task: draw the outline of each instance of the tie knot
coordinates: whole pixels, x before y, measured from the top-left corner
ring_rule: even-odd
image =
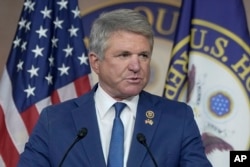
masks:
[[[116,117],[119,117],[121,113],[121,111],[125,108],[126,104],[121,102],[116,102],[114,105],[116,113]]]

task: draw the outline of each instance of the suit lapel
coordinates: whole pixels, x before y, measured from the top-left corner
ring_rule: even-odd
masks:
[[[89,167],[90,166],[95,167],[102,167],[106,166],[103,154],[100,138],[97,119],[96,115],[95,108],[94,98],[93,98],[95,90],[93,89],[90,93],[86,95],[81,98],[77,99],[76,103],[79,107],[72,112],[73,118],[77,129],[80,129],[84,127],[88,129],[88,133],[85,138],[80,141],[83,147],[82,149],[83,149],[90,163]]]
[[[147,151],[145,147],[137,141],[137,135],[138,133],[142,133],[145,135],[148,146],[150,146],[154,134],[160,118],[161,112],[159,109],[158,111],[156,105],[155,107],[155,102],[150,97],[147,93],[143,92],[140,95],[137,112],[134,131],[133,134],[132,141],[130,149],[129,157],[128,159],[127,166],[141,166],[142,163]]]

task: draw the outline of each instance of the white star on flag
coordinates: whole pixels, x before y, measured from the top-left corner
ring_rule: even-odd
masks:
[[[34,76],[38,76],[38,73],[37,73],[39,69],[40,68],[35,68],[33,64],[31,68],[32,69],[27,70],[30,74],[30,78],[32,78]]]
[[[39,35],[39,38],[43,37],[47,37],[46,33],[48,30],[49,29],[45,29],[41,26],[40,25],[40,29],[36,31]]]
[[[44,49],[45,48],[41,48],[37,45],[36,44],[36,48],[31,51],[35,53],[35,58],[37,58],[39,56],[43,56],[42,52]]]
[[[51,18],[51,14],[52,10],[48,10],[47,6],[45,6],[44,10],[41,11],[41,12],[43,15],[44,20],[46,17]]]
[[[27,89],[23,89],[25,90],[23,91],[27,93],[27,98],[31,96],[31,95],[34,96],[36,95],[34,93],[35,87],[31,87],[29,84]]]
[[[65,64],[63,64],[62,67],[59,67],[58,70],[61,71],[60,76],[65,75],[63,74],[68,75],[68,73],[69,75],[68,70],[71,68],[67,66],[66,68]]]

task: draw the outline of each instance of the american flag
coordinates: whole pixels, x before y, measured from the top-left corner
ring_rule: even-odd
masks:
[[[25,0],[18,24],[16,34],[14,38],[11,51],[0,82],[0,166],[15,167],[19,159],[19,155],[23,150],[26,142],[38,118],[41,111],[45,106],[58,103],[81,95],[90,90],[91,86],[89,81],[90,67],[88,61],[86,48],[83,41],[84,34],[82,28],[79,9],[77,0]]]

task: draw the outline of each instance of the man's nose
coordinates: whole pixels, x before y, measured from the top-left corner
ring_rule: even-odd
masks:
[[[130,62],[129,63],[129,70],[136,72],[138,72],[140,69],[140,60],[138,55],[133,55],[131,58]]]

